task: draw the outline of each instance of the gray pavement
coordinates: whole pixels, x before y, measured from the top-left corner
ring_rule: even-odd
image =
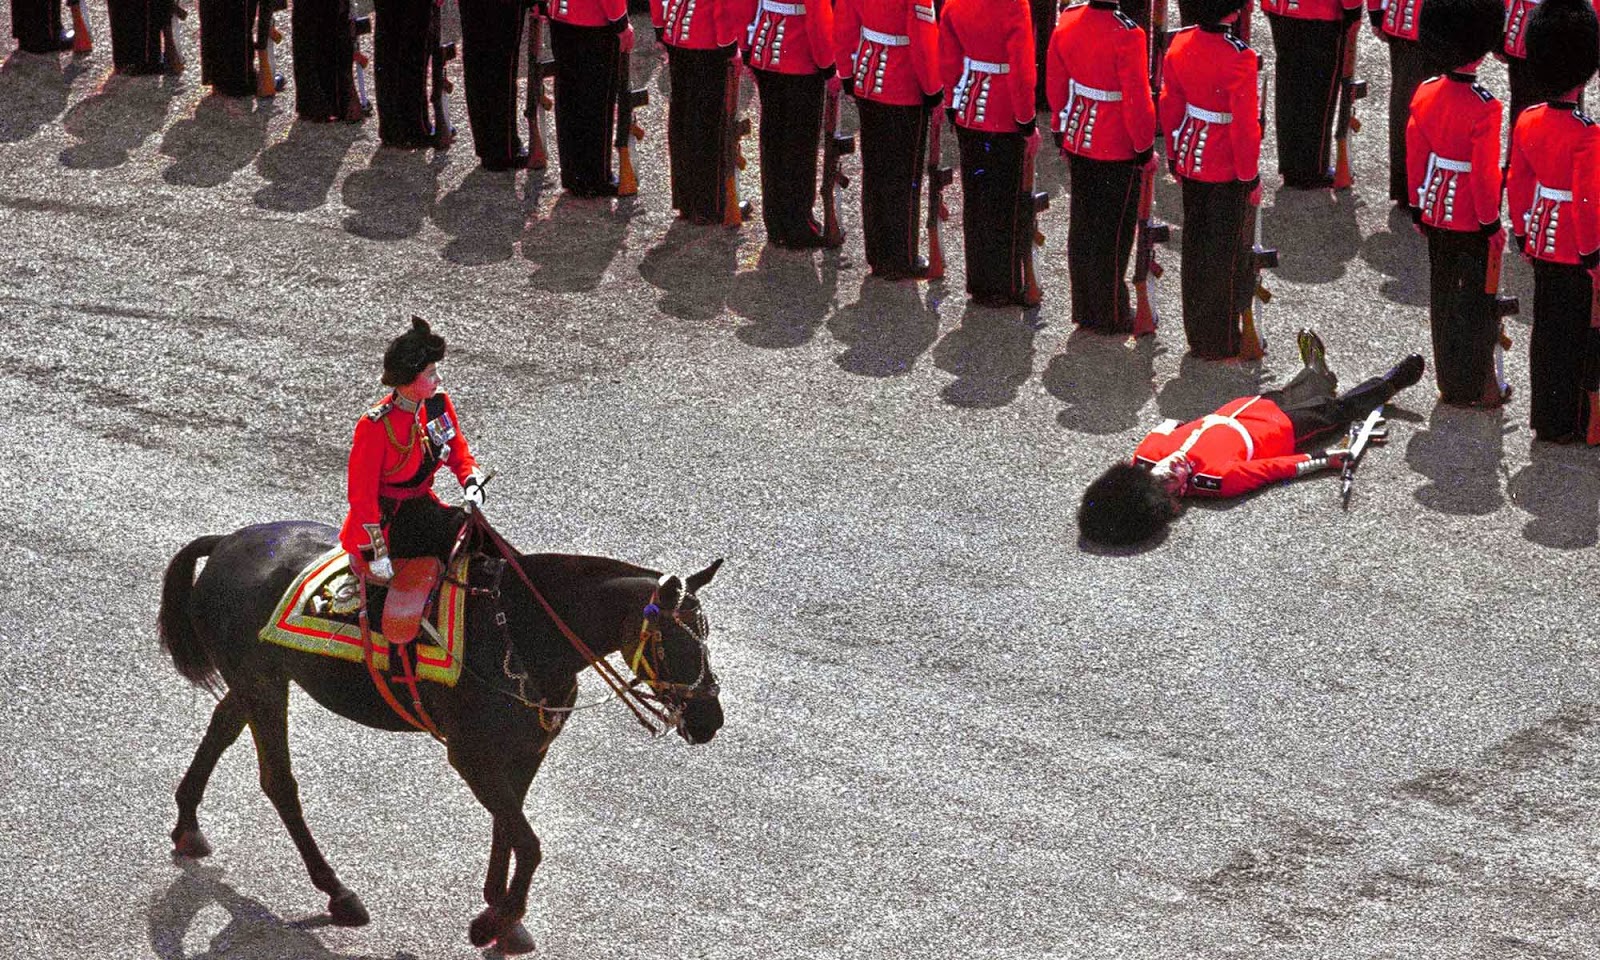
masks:
[[[224,757],[200,814],[217,853],[202,864],[171,861],[172,791],[199,740],[211,701],[176,676],[153,636],[159,577],[167,559],[192,537],[282,517],[340,520],[345,446],[354,417],[375,397],[380,350],[415,311],[451,338],[446,375],[481,460],[502,472],[489,493],[492,519],[522,548],[598,552],[682,573],[729,558],[706,597],[729,723],[708,746],[648,740],[615,704],[580,716],[557,743],[527,805],[545,848],[526,920],[546,957],[1374,958],[1585,958],[1600,954],[1600,695],[1593,613],[1600,527],[1600,462],[1593,451],[1531,444],[1524,389],[1503,414],[1437,408],[1427,381],[1392,406],[1393,441],[1366,461],[1348,514],[1329,476],[1276,488],[1237,504],[1191,507],[1162,544],[1130,555],[1081,548],[1072,521],[1082,486],[1152,425],[1293,375],[1293,330],[1315,325],[1347,379],[1427,349],[1424,248],[1384,200],[1383,69],[1372,69],[1354,194],[1267,194],[1265,234],[1283,253],[1260,366],[1185,361],[1172,270],[1160,284],[1161,334],[1133,345],[1073,332],[1065,314],[1063,171],[1049,160],[1045,308],[1036,315],[966,305],[958,219],[949,226],[950,282],[935,288],[866,280],[852,200],[843,256],[766,250],[757,223],[738,232],[676,225],[666,205],[662,74],[643,35],[636,71],[652,85],[638,199],[611,204],[561,197],[552,174],[478,173],[467,138],[444,155],[377,149],[375,128],[295,124],[291,104],[203,97],[194,72],[179,79],[111,77],[103,4],[94,4],[101,48],[85,62],[10,56],[0,73],[0,383],[8,395],[0,574],[0,798],[0,956],[97,959],[465,958],[488,850],[488,820],[427,738],[360,730],[296,695],[290,728],[307,817],[332,862],[373,911],[370,927],[334,929],[257,781],[247,741]],[[1513,324],[1512,383],[1526,386],[1526,317]],[[1507,284],[1528,298],[1528,272],[1512,264]],[[1367,36],[1361,62],[1382,65],[1384,51]]]

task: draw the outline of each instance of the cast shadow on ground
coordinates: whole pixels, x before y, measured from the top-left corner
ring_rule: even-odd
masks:
[[[256,165],[257,171],[268,184],[254,193],[254,203],[262,209],[291,213],[305,212],[325,204],[346,154],[362,133],[359,125],[348,123],[315,123],[297,119],[292,124],[286,137],[261,152]]]
[[[1427,306],[1429,302],[1429,259],[1426,240],[1417,233],[1407,210],[1395,207],[1388,214],[1387,231],[1372,233],[1361,246],[1362,259],[1387,278],[1379,284],[1378,290],[1389,301],[1412,306]]]
[[[1531,462],[1517,473],[1507,485],[1508,495],[1514,504],[1532,516],[1522,530],[1525,540],[1555,549],[1577,549],[1594,546],[1600,539],[1600,463],[1596,462],[1592,450],[1582,445],[1558,445],[1535,441],[1530,445]]]
[[[911,281],[886,281],[869,276],[862,280],[857,300],[836,311],[827,321],[826,327],[837,342],[846,347],[834,362],[847,373],[876,378],[903,376],[911,371],[917,359],[933,345],[938,336],[939,316],[936,305],[943,284],[930,285],[927,304],[922,298],[918,283]]]
[[[679,218],[673,222],[660,242],[646,252],[639,266],[640,276],[664,293],[657,307],[668,315],[689,321],[710,321],[720,316],[737,266],[737,251],[745,232],[717,226],[695,225]],[[564,250],[570,254],[570,248],[563,244]]]
[[[1478,410],[1437,403],[1428,419],[1427,429],[1416,432],[1407,444],[1405,457],[1408,465],[1430,481],[1412,492],[1418,503],[1430,510],[1451,515],[1480,516],[1492,514],[1504,505],[1502,486],[1504,435],[1514,428],[1506,426],[1504,410]]]
[[[418,234],[436,202],[440,173],[449,163],[447,156],[441,151],[408,150],[380,147],[374,153],[367,168],[350,174],[342,184],[343,203],[353,211],[344,221],[344,229],[354,235],[376,241],[392,241],[408,238]]]
[[[1133,339],[1125,335],[1103,335],[1079,327],[1068,338],[1061,353],[1051,358],[1041,378],[1045,390],[1064,405],[1057,417],[1058,424],[1069,431],[1099,436],[1119,433],[1140,426],[1139,413],[1155,394],[1154,362],[1167,350],[1153,335]]]
[[[969,301],[958,324],[933,346],[932,357],[936,367],[955,375],[956,379],[942,387],[941,397],[945,403],[963,408],[991,409],[1010,405],[1033,373],[1034,341],[1039,328],[1036,311],[1025,311],[1019,307],[997,308],[985,307]]]
[[[612,262],[625,247],[629,223],[640,211],[634,199],[581,198],[562,191],[545,219],[530,219],[521,238],[522,257],[535,267],[530,282],[537,289],[553,293],[577,293],[598,290]],[[530,197],[529,209],[535,205]]]
[[[456,189],[442,196],[432,211],[432,219],[441,230],[453,238],[441,249],[441,257],[448,262],[463,266],[481,266],[508,261],[515,255],[516,243],[522,238],[530,212],[537,207],[542,182],[537,172],[531,172],[527,178],[527,195],[519,195],[515,172],[491,172],[479,166],[470,171]]]
[[[1280,263],[1273,274],[1298,283],[1330,283],[1342,278],[1347,272],[1346,264],[1361,252],[1361,234],[1356,218],[1357,199],[1353,191],[1279,189],[1274,196],[1273,205],[1262,209],[1263,245],[1280,249]]]
[[[841,259],[837,251],[813,251],[787,250],[767,242],[759,256],[754,270],[740,272],[734,279],[728,301],[729,310],[748,321],[738,328],[735,335],[743,344],[762,349],[789,349],[809,343],[836,305]]]
[[[113,74],[104,81],[99,90],[75,104],[63,117],[63,128],[76,142],[63,149],[60,158],[63,165],[72,169],[105,170],[128,162],[130,154],[163,125],[171,102],[184,85],[181,77],[166,75],[129,76]]]
[[[221,185],[260,154],[265,144],[268,123],[276,109],[274,100],[259,100],[253,97],[231,97],[213,93],[203,98],[197,106],[193,116],[179,120],[166,131],[159,152],[175,161],[162,172],[163,180],[176,186],[213,187]]]
[[[1162,417],[1185,422],[1211,413],[1227,401],[1263,392],[1268,374],[1260,362],[1218,361],[1200,359],[1186,353],[1180,361],[1178,375],[1164,384],[1157,396],[1157,406]]]
[[[62,60],[56,56],[34,55],[19,50],[14,51],[0,65],[0,143],[16,143],[30,138],[46,125],[61,115],[66,108],[72,81],[86,69],[83,61],[75,59]]]
[[[288,922],[254,899],[240,895],[221,879],[223,870],[184,859],[176,860],[182,872],[147,912],[151,952],[160,960],[355,960],[417,960],[413,954],[401,950],[386,958],[338,953],[328,950],[310,930],[328,924],[326,915]],[[207,937],[204,929],[193,929],[202,915],[212,916],[216,907],[228,917],[224,925]],[[202,937],[207,939],[202,947],[195,942]],[[193,943],[199,952],[189,952]]]

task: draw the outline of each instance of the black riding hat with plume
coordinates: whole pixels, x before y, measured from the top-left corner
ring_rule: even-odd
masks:
[[[1583,85],[1600,69],[1600,22],[1593,7],[1585,0],[1543,0],[1530,19],[1527,31],[1527,68],[1531,75],[1538,101],[1558,98]]]
[[[405,386],[415,380],[428,365],[442,360],[446,353],[446,340],[432,332],[428,323],[420,317],[412,316],[412,328],[391,342],[383,357],[384,370],[381,382],[384,386],[396,387]]]
[[[1418,42],[1433,57],[1453,69],[1477,62],[1502,43],[1505,12],[1504,0],[1423,0],[1418,31]]]

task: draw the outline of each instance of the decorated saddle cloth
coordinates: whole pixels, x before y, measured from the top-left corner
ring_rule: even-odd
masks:
[[[337,545],[311,562],[285,592],[267,625],[259,634],[259,639],[304,652],[362,663],[365,657],[359,622],[360,590],[356,579],[349,570],[348,555]],[[467,590],[459,585],[467,582],[469,557],[458,557],[448,576],[442,578],[432,613],[414,642],[418,678],[454,686],[461,672],[464,655]],[[368,598],[375,667],[388,671],[388,643],[380,632],[382,600],[386,590],[369,585]]]

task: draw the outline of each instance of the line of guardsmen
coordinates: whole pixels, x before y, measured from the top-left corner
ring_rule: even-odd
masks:
[[[1102,332],[1147,334],[1156,326],[1148,285],[1164,228],[1151,212],[1158,150],[1182,188],[1181,304],[1189,349],[1200,358],[1257,358],[1265,347],[1249,322],[1261,267],[1272,261],[1259,246],[1260,156],[1266,119],[1246,0],[1177,0],[1183,29],[1166,30],[1166,0],[1093,0],[1046,13],[1024,0],[767,0],[650,0],[651,19],[669,67],[668,146],[673,209],[695,223],[739,225],[750,207],[738,196],[740,71],[753,75],[760,101],[762,215],[770,242],[789,247],[837,246],[838,157],[854,145],[837,134],[840,95],[853,96],[859,118],[863,239],[870,271],[887,281],[943,276],[937,228],[943,212],[939,126],[953,124],[960,152],[967,291],[982,304],[1038,304],[1036,217],[1046,199],[1032,189],[1040,103],[1072,180],[1067,246],[1073,322]],[[1364,9],[1391,56],[1389,199],[1412,214],[1431,252],[1431,319],[1441,399],[1450,403],[1495,407],[1509,396],[1496,351],[1504,344],[1497,293],[1502,196],[1509,190],[1512,233],[1535,269],[1532,420],[1543,439],[1599,438],[1600,333],[1590,326],[1600,234],[1600,136],[1577,102],[1597,57],[1592,0],[1260,0],[1275,46],[1279,174],[1291,190],[1349,186],[1344,139],[1353,124],[1355,39]],[[634,37],[625,0],[459,0],[467,111],[479,160],[493,171],[543,165],[544,78],[552,76],[561,186],[584,196],[632,193],[631,109],[645,100],[628,82]],[[374,66],[380,141],[401,148],[449,146],[444,66],[455,45],[440,43],[440,0],[375,0]],[[302,119],[358,121],[370,112],[357,39],[368,23],[351,17],[349,0],[300,1],[292,8],[296,108]],[[271,96],[284,86],[273,66],[273,14],[286,0],[200,0],[202,79],[222,94]],[[114,65],[124,72],[181,71],[174,26],[186,14],[173,0],[109,0]],[[14,32],[24,50],[91,49],[83,4],[69,1],[74,29],[63,30],[61,0],[12,0]],[[1509,63],[1512,124],[1502,124],[1500,103],[1473,80],[1476,62],[1491,51]],[[519,58],[527,56],[529,149],[519,137]],[[920,255],[925,185],[930,258]],[[821,150],[824,223],[815,219]],[[1502,174],[1500,130],[1512,130]],[[552,58],[541,53],[547,24]]]

